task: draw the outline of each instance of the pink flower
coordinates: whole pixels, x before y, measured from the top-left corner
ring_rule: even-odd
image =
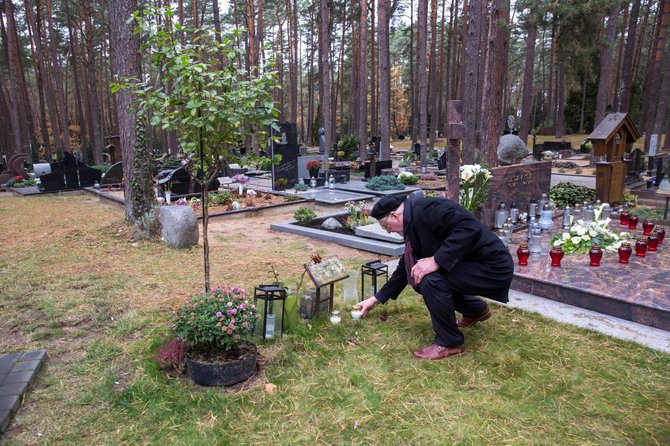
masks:
[[[219,310],[216,314],[217,319],[218,318],[222,318],[223,316],[223,315]]]
[[[235,338],[237,340],[241,339],[240,338],[240,335],[237,335],[236,333]]]

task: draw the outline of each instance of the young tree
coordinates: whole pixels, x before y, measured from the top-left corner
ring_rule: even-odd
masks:
[[[175,31],[183,31],[186,37],[184,46],[178,41],[176,33],[168,33],[158,25],[157,17],[165,18],[173,16],[173,12],[167,9],[155,10],[143,17],[135,13],[139,27],[146,38],[145,45],[152,48],[152,63],[161,70],[155,85],[139,82],[128,84],[139,99],[140,110],[152,112],[151,125],[177,132],[182,147],[186,155],[182,162],[202,189],[203,240],[205,291],[210,292],[208,224],[208,186],[231,157],[232,150],[237,147],[238,141],[253,135],[261,147],[265,147],[267,130],[271,127],[278,132],[279,128],[276,122],[279,113],[272,99],[273,92],[276,87],[276,75],[270,64],[254,67],[254,76],[236,64],[240,50],[234,44],[241,31],[235,29],[231,35],[222,36],[221,43],[217,42],[214,32],[204,28],[184,29],[175,25]],[[162,87],[168,79],[174,86],[168,95]],[[224,57],[224,66],[220,64],[220,57]]]

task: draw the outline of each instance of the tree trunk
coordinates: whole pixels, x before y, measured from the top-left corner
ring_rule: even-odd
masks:
[[[390,58],[389,35],[389,16],[390,0],[378,0],[378,23],[379,74],[380,124],[380,134],[381,160],[389,160],[391,155],[390,146],[390,113],[391,101],[390,78]]]
[[[6,33],[5,31],[8,62],[10,105],[13,110],[10,113],[10,117],[14,131],[14,153],[27,153],[30,139],[29,129],[27,124],[29,117],[27,106],[22,94],[23,89],[22,86],[25,82],[20,61],[21,59],[18,42],[18,38],[14,16],[14,7],[11,0],[4,0],[4,9],[6,16]]]
[[[298,37],[298,28],[299,26],[297,12],[297,0],[293,0],[288,3],[291,5],[291,15],[292,19],[290,24],[289,35],[289,39],[290,43],[289,48],[289,80],[290,104],[290,122],[296,123],[297,121],[298,83],[297,82],[298,77],[297,73],[299,64],[299,59],[298,46],[299,42]]]
[[[12,119],[0,119],[0,157],[4,156],[9,157],[13,152],[12,148],[14,139],[14,131],[12,127]],[[0,73],[0,116],[10,116],[10,108],[8,102],[6,91],[6,82],[3,77],[2,73]],[[0,22],[2,22],[2,16],[0,13]]]
[[[426,166],[426,157],[427,143],[426,139],[427,133],[427,102],[428,98],[427,59],[427,22],[428,0],[418,0],[417,17],[417,75],[416,77],[418,85],[418,111],[419,115],[418,134],[417,138],[421,146],[421,165]]]
[[[144,162],[151,151],[145,144],[137,144],[137,137],[136,128],[137,124],[145,122],[145,117],[138,119],[133,105],[136,99],[132,94],[124,90],[120,90],[116,93],[117,113],[121,151],[123,160],[124,190],[125,196],[130,198],[125,201],[125,211],[126,221],[135,222],[151,210],[154,204],[152,173],[149,166],[141,166],[140,160]],[[139,36],[132,33],[135,24],[127,22],[133,11],[137,9],[137,0],[108,0],[108,10],[110,25],[111,61],[112,74],[115,80],[126,78],[141,79],[141,60]]]
[[[430,20],[431,26],[431,46],[429,66],[429,81],[427,97],[430,98],[430,113],[429,138],[429,144],[426,150],[426,154],[434,148],[439,117],[438,112],[438,103],[439,99],[438,88],[438,79],[439,77],[437,67],[437,0],[431,0],[431,16]],[[427,165],[427,160],[422,160],[422,165]]]
[[[331,103],[330,92],[331,88],[330,81],[330,51],[331,47],[330,42],[329,26],[330,22],[330,12],[328,0],[319,0],[319,70],[321,97],[320,96],[322,118],[321,125],[324,129],[324,138],[325,152],[328,154],[331,147],[332,136],[331,131]]]
[[[368,134],[367,131],[367,107],[368,103],[367,62],[367,0],[360,0],[359,37],[360,35],[358,66],[359,73],[358,77],[359,87],[358,91],[359,101],[358,129],[359,143],[359,156],[361,160],[366,159]]]
[[[497,166],[497,148],[503,125],[502,111],[503,107],[502,101],[503,91],[502,87],[504,78],[506,56],[509,40],[507,28],[509,19],[507,7],[504,0],[491,0],[491,16],[488,43],[487,59],[485,75],[485,82],[483,92],[483,115],[482,122],[486,124],[483,129],[482,147],[489,166],[493,167]]]
[[[85,28],[85,41],[87,53],[87,61],[86,65],[87,71],[87,94],[88,104],[90,108],[89,116],[91,127],[94,164],[103,164],[102,150],[104,145],[102,135],[100,111],[101,110],[98,98],[98,86],[96,68],[96,59],[94,37],[92,22],[92,15],[90,0],[84,0],[83,4]]]
[[[79,128],[80,150],[84,148],[90,140],[87,138],[86,123],[84,116],[84,108],[81,95],[82,88],[79,76],[79,70],[77,61],[78,57],[76,40],[76,36],[73,31],[71,19],[69,11],[68,2],[64,2],[65,10],[65,14],[67,19],[67,23],[69,42],[70,57],[73,74],[73,93],[75,97],[75,106]]]
[[[482,0],[471,0],[469,3],[469,17],[467,31],[467,37],[465,49],[465,72],[463,80],[463,122],[465,126],[465,137],[463,142],[462,155],[463,164],[473,164],[475,160],[475,150],[477,149],[475,137],[478,111],[476,107],[478,94],[478,72],[481,61],[480,56],[480,36],[482,27],[486,20],[482,15]]]
[[[530,119],[533,106],[533,79],[535,55],[535,46],[537,35],[537,29],[535,17],[532,13],[527,16],[527,32],[525,58],[524,78],[523,83],[523,95],[521,111],[521,118],[519,136],[526,144],[531,124]]]
[[[647,65],[647,77],[645,82],[644,91],[645,100],[644,102],[641,126],[643,130],[648,133],[652,132],[657,111],[658,91],[660,87],[660,83],[661,67],[665,52],[668,30],[668,26],[670,26],[670,0],[661,0],[659,1],[655,43],[652,54]]]
[[[41,18],[39,1],[35,13],[34,8],[31,0],[24,0],[26,11],[26,17],[30,28],[34,44],[36,55],[36,61],[38,90],[40,91],[41,111],[43,117],[45,114],[42,101],[45,100],[48,111],[49,118],[55,145],[63,148],[63,139],[62,134],[59,128],[58,117],[53,90],[49,81],[49,74],[45,66],[45,60],[48,60],[45,53],[42,45]],[[46,135],[46,140],[44,141],[45,155],[47,161],[51,162],[51,145],[49,141],[48,129],[44,129],[42,133]],[[42,125],[46,125],[46,119],[42,119]]]
[[[622,112],[629,112],[631,93],[633,81],[634,65],[633,66],[635,47],[636,49],[637,27],[641,0],[633,0],[630,13],[625,52],[623,60],[622,93],[618,109]]]
[[[375,40],[376,36],[375,21],[375,8],[374,6],[375,0],[370,0],[371,4],[370,31],[369,35],[370,41],[370,65],[369,69],[370,87],[370,134],[373,138],[378,136],[378,105],[377,100],[378,96],[377,77],[378,73],[376,59],[376,55]]]
[[[594,125],[597,126],[603,119],[608,111],[608,96],[610,75],[611,73],[613,45],[615,40],[616,30],[616,23],[621,7],[618,3],[614,7],[608,19],[605,34],[605,40],[603,49],[601,53],[600,66],[600,76],[596,106],[595,120]]]

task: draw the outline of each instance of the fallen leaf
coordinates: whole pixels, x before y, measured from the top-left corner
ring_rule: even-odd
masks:
[[[270,394],[274,394],[276,390],[276,386],[274,384],[270,383],[267,383],[265,387],[265,391]]]

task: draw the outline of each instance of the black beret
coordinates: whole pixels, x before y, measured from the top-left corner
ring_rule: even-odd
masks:
[[[370,214],[375,219],[379,220],[385,217],[398,208],[404,201],[406,197],[402,197],[395,195],[387,195],[389,196],[382,197],[374,206]]]

